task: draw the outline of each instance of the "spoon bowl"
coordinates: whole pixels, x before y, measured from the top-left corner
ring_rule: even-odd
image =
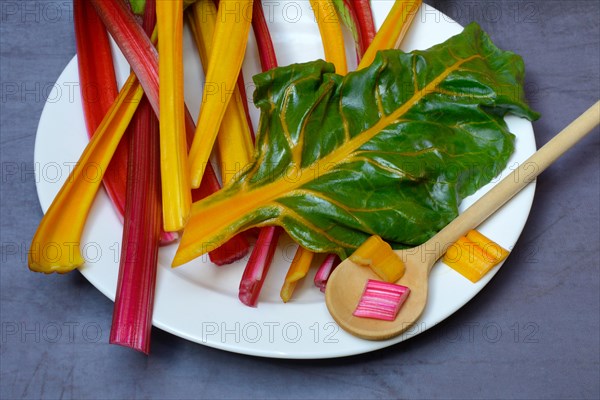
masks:
[[[398,315],[394,321],[386,321],[356,317],[352,315],[364,290],[365,285],[368,279],[381,279],[369,268],[360,266],[347,259],[342,262],[332,273],[327,284],[326,293],[326,303],[335,321],[344,329],[361,338],[371,340],[384,340],[396,336],[412,326],[415,321],[419,319],[427,303],[428,285],[428,275],[436,260],[421,251],[419,247],[414,249],[395,251],[405,263],[406,271],[402,278],[396,283],[410,288],[411,292],[400,310]]]
[[[469,231],[480,224],[517,193],[531,182],[558,158],[595,128],[600,123],[600,100],[564,129],[470,207],[425,243],[414,248],[396,252],[405,264],[405,274],[396,283],[410,288],[410,293],[394,321],[386,321],[352,316],[361,297],[368,279],[381,280],[370,268],[359,266],[346,258],[331,274],[326,287],[326,304],[333,319],[346,331],[358,337],[370,340],[385,340],[396,336],[407,330],[419,319],[427,303],[429,274],[433,265],[444,253],[446,249]]]

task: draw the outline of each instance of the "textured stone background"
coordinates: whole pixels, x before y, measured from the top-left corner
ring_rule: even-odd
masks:
[[[599,264],[600,254],[599,197],[599,136],[597,131],[540,177],[530,219],[511,257],[495,278],[476,298],[440,325],[402,344],[366,355],[323,361],[294,361],[263,359],[233,354],[198,345],[154,329],[152,356],[147,358],[125,349],[107,344],[113,304],[76,272],[66,276],[44,276],[27,271],[24,254],[41,215],[32,172],[35,132],[45,99],[44,87],[53,83],[75,52],[70,1],[14,1],[0,0],[1,162],[1,284],[0,399],[32,398],[126,399],[143,398],[459,398],[599,398]],[[570,1],[429,1],[427,2],[463,23],[478,21],[499,46],[522,54],[526,62],[528,96],[532,106],[544,115],[534,126],[538,145],[545,142],[600,97],[600,3],[596,0]],[[86,323],[101,329],[99,341],[90,343],[80,331]],[[62,327],[63,335],[56,341],[48,340],[54,323]],[[73,343],[68,336],[68,326],[73,326]],[[14,245],[23,247],[15,254]]]

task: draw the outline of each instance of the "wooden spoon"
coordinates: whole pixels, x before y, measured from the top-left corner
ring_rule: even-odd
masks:
[[[371,340],[384,340],[397,336],[413,325],[421,315],[427,302],[428,280],[431,268],[444,253],[448,246],[454,243],[462,236],[480,224],[517,193],[531,182],[560,156],[589,133],[600,123],[600,100],[574,121],[470,207],[428,241],[417,247],[396,252],[406,264],[406,273],[397,283],[409,287],[411,292],[394,322],[355,317],[352,314],[358,303],[368,279],[379,279],[370,268],[358,266],[348,259],[344,260],[331,274],[326,287],[326,303],[330,313],[336,322],[345,330],[358,337]]]

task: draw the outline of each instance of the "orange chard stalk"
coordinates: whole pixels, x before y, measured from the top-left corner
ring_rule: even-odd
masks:
[[[393,6],[377,34],[365,53],[357,69],[359,70],[368,66],[373,62],[376,54],[379,50],[398,48],[413,20],[422,2],[421,0],[396,0]]]
[[[195,188],[199,186],[207,164],[224,115],[232,96],[232,89],[235,85],[240,71],[244,56],[251,24],[253,0],[221,0],[219,5],[211,52],[209,58],[202,103],[195,136],[189,155],[192,186]],[[223,60],[227,60],[225,65]]]
[[[183,84],[183,0],[156,0],[157,27],[159,34],[158,48],[159,52],[159,104],[162,111],[160,121],[160,138],[163,216],[163,223],[165,231],[178,231],[183,229],[189,215],[192,200],[187,157]]]
[[[102,177],[143,95],[143,90],[137,83],[136,76],[132,74],[89,142],[74,168],[42,219],[33,238],[28,258],[29,267],[32,271],[48,273],[66,273],[82,265],[84,260],[80,252],[80,240],[87,216],[101,182]],[[90,174],[94,174],[94,179],[90,179]]]

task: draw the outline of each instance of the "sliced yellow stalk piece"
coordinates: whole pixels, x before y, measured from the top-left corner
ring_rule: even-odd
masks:
[[[395,3],[375,37],[362,58],[357,70],[370,66],[373,61],[377,52],[386,49],[398,48],[413,20],[422,2],[421,0],[396,0]]]
[[[470,230],[465,237],[478,245],[492,262],[498,263],[502,261],[508,257],[509,251],[505,249],[499,245],[476,230]]]
[[[80,266],[85,262],[80,252],[80,240],[90,208],[112,156],[134,113],[143,95],[143,91],[135,75],[132,73],[86,147],[74,168],[42,219],[33,238],[28,257],[29,268],[33,271],[48,273],[66,273]]]
[[[341,26],[334,4],[331,0],[309,0],[315,15],[316,20],[318,25],[324,48],[324,52],[326,61],[333,63],[338,74],[343,75],[347,74],[347,69],[346,56],[344,42]]]
[[[448,249],[442,261],[474,283],[478,281],[495,266],[502,261],[508,256],[509,252],[491,240],[475,230],[471,230],[467,235],[462,237]]]
[[[222,120],[233,93],[244,57],[251,21],[253,0],[220,0],[217,17],[207,71],[202,103],[196,132],[189,155],[192,187],[197,188],[200,184],[206,164],[209,159]]]
[[[285,278],[285,280],[280,292],[281,299],[285,302],[289,301],[299,280],[303,279],[307,274],[313,258],[314,253],[303,248],[301,246],[296,253]]]
[[[165,231],[177,231],[183,229],[189,215],[192,200],[187,155],[187,146],[185,130],[185,120],[183,84],[183,43],[182,39],[183,21],[183,0],[157,0],[156,4],[157,18],[157,26],[159,34],[158,48],[159,56],[159,100],[161,113],[160,124],[160,143],[163,221]]]
[[[219,153],[221,175],[223,184],[227,183],[235,174],[248,165],[251,159],[253,146],[250,131],[242,102],[242,97],[236,85],[232,98],[227,107],[217,137],[217,146]],[[191,29],[196,41],[202,65],[206,69],[209,63],[209,59],[212,49],[212,42],[217,21],[217,8],[212,0],[199,0],[192,7],[191,11],[188,15]]]
[[[404,263],[393,250],[390,245],[383,240],[378,235],[373,235],[368,239],[350,256],[350,260],[356,264],[369,267],[382,279],[387,282],[396,282],[404,275],[405,269]]]

